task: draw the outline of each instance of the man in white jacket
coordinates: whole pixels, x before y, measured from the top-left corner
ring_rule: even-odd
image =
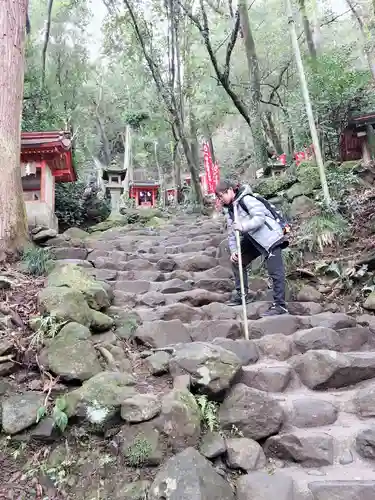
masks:
[[[236,290],[233,303],[241,305],[240,282],[240,272],[238,264],[238,253],[235,235],[235,231],[239,231],[241,235],[241,251],[245,290],[248,300],[252,300],[248,297],[248,278],[246,270],[251,261],[260,256],[264,256],[268,272],[273,284],[273,294],[274,302],[264,316],[288,314],[285,301],[285,274],[282,251],[288,244],[285,240],[283,228],[264,204],[253,195],[251,188],[247,185],[239,186],[228,181],[221,181],[216,188],[216,195],[226,209],[228,229],[228,241],[230,250]],[[234,221],[234,206],[236,206],[238,216],[238,220]]]

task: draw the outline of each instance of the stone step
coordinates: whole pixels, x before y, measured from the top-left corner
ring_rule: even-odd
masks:
[[[362,464],[355,467],[351,465],[337,465],[322,467],[312,470],[308,470],[295,466],[283,468],[270,469],[270,471],[261,471],[251,472],[239,478],[236,483],[237,495],[237,500],[251,500],[255,499],[270,500],[277,498],[281,500],[373,500],[375,496],[375,487],[374,472],[371,465]]]

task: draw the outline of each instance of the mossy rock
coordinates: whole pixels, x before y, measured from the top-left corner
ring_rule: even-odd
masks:
[[[48,275],[48,286],[57,287],[68,287],[74,290],[79,291],[83,294],[88,304],[92,309],[101,310],[110,306],[110,300],[107,291],[103,285],[87,273],[84,268],[78,266],[73,264],[67,264],[63,266],[59,266]]]
[[[147,480],[140,480],[129,483],[121,484],[115,486],[116,490],[116,498],[120,498],[123,500],[143,500],[147,498],[147,495],[152,483]]]
[[[64,326],[57,336],[48,343],[48,346],[43,349],[40,354],[40,362],[51,371],[65,380],[87,380],[102,371],[94,345],[90,339],[91,335],[88,329],[80,324],[74,323],[70,323]]]
[[[357,159],[356,161],[348,161],[341,163],[341,164],[338,168],[337,166],[335,167],[341,170],[345,170],[345,172],[354,172],[357,168],[361,166],[361,161],[360,163]]]
[[[124,226],[128,224],[128,220],[126,216],[118,214],[119,215],[113,215],[104,221],[90,227],[89,231],[90,233],[99,232],[103,232],[116,227],[120,227]]]
[[[142,323],[138,315],[130,312],[128,318],[120,318],[114,322],[117,324],[116,333],[117,336],[125,340],[129,340],[129,339],[133,338],[134,334],[138,326]]]
[[[308,184],[296,183],[287,190],[285,194],[286,198],[290,201],[292,201],[297,197],[302,195],[306,195],[307,196],[312,194],[313,192],[313,188],[312,186]]]
[[[260,179],[251,186],[253,191],[268,199],[275,196],[284,191],[294,184],[296,182],[296,178],[290,175],[282,175],[278,176],[265,178]]]
[[[296,168],[296,177],[300,183],[306,186],[310,186],[311,189],[315,189],[319,188],[321,184],[320,180],[320,176],[319,169],[317,165],[314,161],[302,161]]]
[[[99,311],[93,310],[91,312],[92,314],[91,327],[94,332],[104,332],[110,330],[114,325],[114,321],[112,318],[105,314]]]
[[[73,239],[74,240],[85,240],[88,236],[89,238],[89,233],[79,228],[75,227],[71,227],[64,232],[62,236],[69,240]]]
[[[90,379],[83,383],[82,387],[71,392],[66,396],[67,414],[70,416],[77,416],[85,419],[93,424],[100,425],[104,425],[112,420],[115,415],[120,413],[121,405],[125,399],[132,396],[136,393],[134,388],[135,380],[130,374],[118,372],[109,372],[105,371],[97,374]]]
[[[48,287],[42,290],[38,294],[38,301],[39,309],[41,314],[48,314],[55,317],[59,321],[75,322],[85,326],[90,327],[92,320],[92,312],[87,303],[84,296],[79,290],[75,290],[71,288],[63,287],[48,286]]]
[[[152,227],[156,228],[161,227],[167,222],[163,219],[155,216],[156,217],[152,217],[145,225],[147,227]]]

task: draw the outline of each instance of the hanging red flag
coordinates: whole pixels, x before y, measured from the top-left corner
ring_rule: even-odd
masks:
[[[212,194],[215,192],[215,188],[213,166],[211,154],[210,149],[208,143],[204,143],[203,145],[204,157],[204,165],[206,177],[207,190],[208,194]]]

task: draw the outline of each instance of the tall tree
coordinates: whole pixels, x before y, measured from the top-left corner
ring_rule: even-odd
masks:
[[[251,120],[250,126],[252,134],[255,162],[257,169],[265,168],[267,162],[267,155],[266,142],[263,134],[261,112],[260,108],[261,104],[260,74],[259,67],[259,63],[254,39],[250,24],[247,0],[239,0],[238,5],[240,20],[246,55],[249,75],[250,89],[249,109]]]
[[[317,56],[317,52],[315,44],[313,32],[306,6],[306,0],[298,0],[303,23],[304,32],[307,44],[310,57],[312,61],[316,61]]]
[[[198,173],[191,145],[185,133],[183,117],[178,95],[176,95],[174,82],[176,73],[175,60],[174,54],[170,60],[171,65],[168,74],[168,81],[165,80],[164,69],[162,65],[160,55],[155,53],[155,49],[153,45],[152,34],[141,14],[136,14],[134,6],[130,0],[124,0],[124,4],[129,13],[132,25],[137,39],[142,49],[145,60],[148,66],[158,91],[173,122],[176,132],[178,138],[181,143],[190,172],[192,185],[196,196],[197,203],[201,205],[203,202],[202,192],[200,186]],[[173,44],[171,48],[171,53],[175,54],[176,48]],[[172,26],[175,14],[172,8]]]
[[[20,162],[20,132],[24,70],[24,48],[27,8],[27,0],[3,0],[0,9],[0,101],[0,176],[1,180],[0,187],[0,253],[4,257],[6,253],[20,250],[27,239],[27,226],[25,206],[22,189]]]
[[[375,82],[375,49],[373,45],[369,39],[369,31],[363,18],[362,17],[358,8],[353,0],[346,0],[347,4],[358,24],[361,35],[363,45],[363,49],[365,53],[371,73],[373,79]]]

